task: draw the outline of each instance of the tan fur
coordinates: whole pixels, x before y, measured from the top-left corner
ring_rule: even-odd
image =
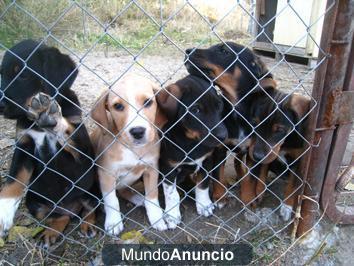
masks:
[[[26,185],[28,185],[30,178],[32,174],[32,171],[29,171],[25,168],[21,168],[23,169],[19,170],[16,176],[16,180],[10,183],[6,183],[0,193],[0,198],[15,198],[22,197]]]
[[[261,80],[260,79],[259,83],[261,87],[265,89],[270,87],[275,88],[277,87],[276,81],[272,78],[265,78]]]
[[[309,111],[310,107],[311,100],[310,98],[300,94],[296,93],[295,93],[293,94],[292,94],[290,99],[287,103],[288,107],[292,110],[297,114],[299,119],[303,118]]]
[[[225,204],[227,203],[227,199],[226,197],[228,184],[226,179],[225,176],[224,170],[225,168],[225,164],[221,164],[219,168],[219,176],[218,180],[213,180],[213,193],[212,195],[214,202],[217,202],[221,204]]]
[[[238,99],[237,100],[237,95],[239,80],[242,74],[242,73],[241,69],[236,66],[233,73],[226,72],[225,73],[223,68],[218,66],[209,64],[208,63],[206,64],[208,68],[212,69],[213,74],[213,78],[217,78],[215,81],[217,85],[221,87],[221,89],[225,95],[232,103],[236,103]]]
[[[195,140],[199,140],[200,138],[200,132],[190,129],[187,129],[185,134],[187,138]]]

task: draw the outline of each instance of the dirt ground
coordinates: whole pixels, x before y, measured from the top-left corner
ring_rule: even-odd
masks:
[[[269,188],[274,193],[267,193],[261,206],[255,210],[249,210],[242,207],[237,197],[239,188],[236,184],[229,192],[229,205],[220,210],[216,210],[213,216],[209,218],[199,217],[196,213],[193,198],[186,197],[182,204],[183,225],[175,230],[160,233],[150,228],[143,207],[137,208],[126,202],[121,202],[122,212],[126,215],[124,232],[139,230],[147,240],[159,243],[199,243],[205,241],[209,243],[234,243],[238,241],[242,241],[253,245],[256,253],[254,265],[262,265],[270,263],[279,258],[280,263],[286,265],[292,264],[301,265],[310,261],[314,265],[348,265],[352,264],[354,233],[354,226],[336,226],[324,218],[316,228],[308,241],[301,245],[297,244],[291,247],[288,224],[281,220],[279,215],[282,181],[281,179]],[[138,63],[134,63],[133,57],[127,56],[119,56],[113,53],[95,53],[83,58],[78,77],[74,84],[73,89],[78,95],[84,112],[83,117],[87,126],[91,129],[92,123],[88,114],[96,99],[108,86],[128,70],[140,73],[158,81],[164,85],[183,77],[187,73],[183,65],[183,55],[165,56],[157,56],[143,55],[139,57]],[[93,264],[100,264],[99,252],[104,242],[112,242],[112,239],[104,235],[103,230],[93,239],[88,240],[79,236],[78,230],[72,230],[75,226],[75,221],[65,233],[67,239],[53,251],[54,257],[47,258],[44,252],[34,251],[35,239],[27,238],[17,239],[14,243],[8,242],[0,250],[0,261],[11,264],[39,262],[52,258],[57,262],[74,261],[89,261]],[[268,58],[263,58],[277,81],[280,88],[286,91],[291,91],[295,89],[302,93],[311,94],[311,89],[314,73],[305,66],[294,64],[280,63]],[[15,131],[13,122],[0,118],[0,164],[1,178],[6,175],[12,155]],[[17,215],[16,224],[30,226],[35,225],[34,221],[26,213],[26,209],[21,209]],[[231,157],[227,164],[226,175],[232,180],[234,174]],[[103,217],[101,212],[98,225],[102,229]],[[284,256],[280,257],[290,248]],[[146,70],[152,72],[149,75]]]

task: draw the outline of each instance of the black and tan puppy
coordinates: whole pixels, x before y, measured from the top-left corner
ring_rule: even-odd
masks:
[[[9,119],[17,120],[16,141],[16,146],[7,180],[0,193],[0,237],[12,226],[15,213],[26,190],[26,205],[31,214],[41,222],[46,222],[49,228],[44,231],[42,238],[45,248],[55,242],[69,222],[71,217],[77,216],[81,211],[84,219],[81,228],[83,233],[91,237],[95,232],[92,226],[95,222],[95,215],[93,211],[94,198],[90,190],[94,182],[95,171],[93,162],[94,154],[88,134],[85,127],[81,122],[81,112],[78,98],[70,88],[77,75],[76,66],[69,56],[62,54],[58,49],[44,45],[32,40],[26,40],[17,44],[5,53],[1,67],[1,90],[3,94],[1,101],[3,115]]]
[[[229,149],[237,154],[235,161],[238,162],[247,151],[249,143],[249,137],[252,131],[252,126],[250,123],[250,106],[254,98],[254,93],[271,87],[275,87],[275,83],[271,75],[266,68],[264,63],[249,49],[241,45],[230,42],[214,45],[207,49],[187,49],[185,65],[189,73],[199,76],[210,81],[219,86],[224,96],[224,108],[222,117],[228,131],[228,138],[225,142]],[[223,175],[226,158],[227,150],[223,145],[216,149],[213,155],[214,161],[216,168],[212,175],[214,178],[213,199],[219,207],[225,206],[226,200],[226,191],[227,183]]]
[[[170,85],[164,90],[157,95],[157,100],[161,108],[168,117],[168,122],[163,128],[164,135],[161,144],[159,167],[160,172],[163,174],[163,186],[165,198],[165,211],[167,226],[172,229],[176,227],[181,221],[180,204],[180,197],[177,191],[177,184],[181,182],[187,176],[194,177],[196,182],[195,191],[195,196],[196,206],[198,214],[205,216],[209,216],[212,214],[214,207],[209,195],[209,175],[213,165],[211,155],[214,148],[224,141],[227,137],[227,131],[223,123],[221,122],[223,106],[223,102],[216,92],[212,85],[201,78],[190,75]]]
[[[245,176],[241,182],[241,200],[246,204],[250,204],[254,207],[261,201],[265,192],[271,189],[267,187],[267,181],[268,171],[274,172],[277,176],[281,176],[285,178],[287,182],[284,192],[284,201],[280,209],[280,214],[285,221],[290,219],[295,202],[295,193],[300,187],[301,183],[301,179],[298,172],[299,159],[308,147],[303,137],[305,133],[306,125],[306,119],[310,106],[310,98],[297,93],[287,94],[282,92],[274,88],[267,88],[267,96],[263,91],[256,95],[250,108],[251,112],[251,121],[254,128],[254,132],[251,137],[247,158],[247,167],[252,171],[247,175],[248,170],[244,169]]]

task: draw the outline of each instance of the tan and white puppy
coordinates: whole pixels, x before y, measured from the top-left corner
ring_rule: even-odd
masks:
[[[100,126],[92,133],[92,139],[95,150],[98,167],[98,173],[101,190],[103,195],[104,207],[106,213],[105,222],[105,230],[112,235],[118,235],[123,229],[123,223],[116,191],[121,192],[132,186],[142,175],[145,189],[145,196],[143,200],[149,221],[154,229],[161,230],[167,229],[163,216],[163,211],[160,207],[158,199],[158,163],[160,147],[158,142],[159,138],[156,125],[159,119],[159,113],[153,92],[159,89],[157,85],[148,79],[134,74],[127,74],[114,85],[109,91],[105,91],[96,104],[92,112],[92,117]]]

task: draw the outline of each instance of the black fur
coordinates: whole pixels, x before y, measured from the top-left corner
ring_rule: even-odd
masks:
[[[26,204],[31,214],[37,217],[40,211],[46,209],[45,213],[51,216],[56,216],[64,214],[75,215],[84,207],[80,202],[89,200],[91,205],[96,205],[95,199],[89,195],[97,193],[92,191],[95,178],[95,170],[93,160],[94,154],[87,130],[80,122],[81,113],[79,100],[76,95],[70,88],[78,73],[75,64],[68,55],[62,54],[58,49],[44,45],[32,40],[26,40],[17,44],[5,53],[1,67],[1,90],[4,95],[2,102],[2,110],[5,118],[17,120],[17,145],[13,157],[7,182],[15,182],[12,178],[16,178],[19,169],[24,168],[33,172],[30,181],[30,185],[26,197]],[[53,96],[61,108],[63,117],[72,125],[74,133],[70,138],[70,145],[73,145],[78,154],[76,158],[57,141],[55,153],[50,149],[47,137],[41,147],[36,146],[32,137],[25,133],[28,128],[39,132],[46,132],[47,128],[41,128],[28,118],[28,100],[40,92]]]
[[[177,111],[175,116],[169,120],[162,130],[165,134],[161,144],[160,158],[159,165],[161,173],[169,180],[173,182],[177,179],[178,183],[186,177],[196,172],[198,165],[194,161],[211,153],[215,147],[227,138],[227,131],[223,123],[220,122],[222,117],[223,103],[216,93],[215,89],[207,82],[200,78],[193,76],[188,76],[174,83],[180,88],[182,94],[177,105]],[[197,139],[191,139],[186,135],[187,130],[192,130],[200,135]],[[203,168],[211,169],[210,161],[206,159],[203,163]],[[208,185],[207,178],[203,184],[204,189]],[[171,162],[178,164],[176,168]],[[188,165],[182,163],[192,163]]]

